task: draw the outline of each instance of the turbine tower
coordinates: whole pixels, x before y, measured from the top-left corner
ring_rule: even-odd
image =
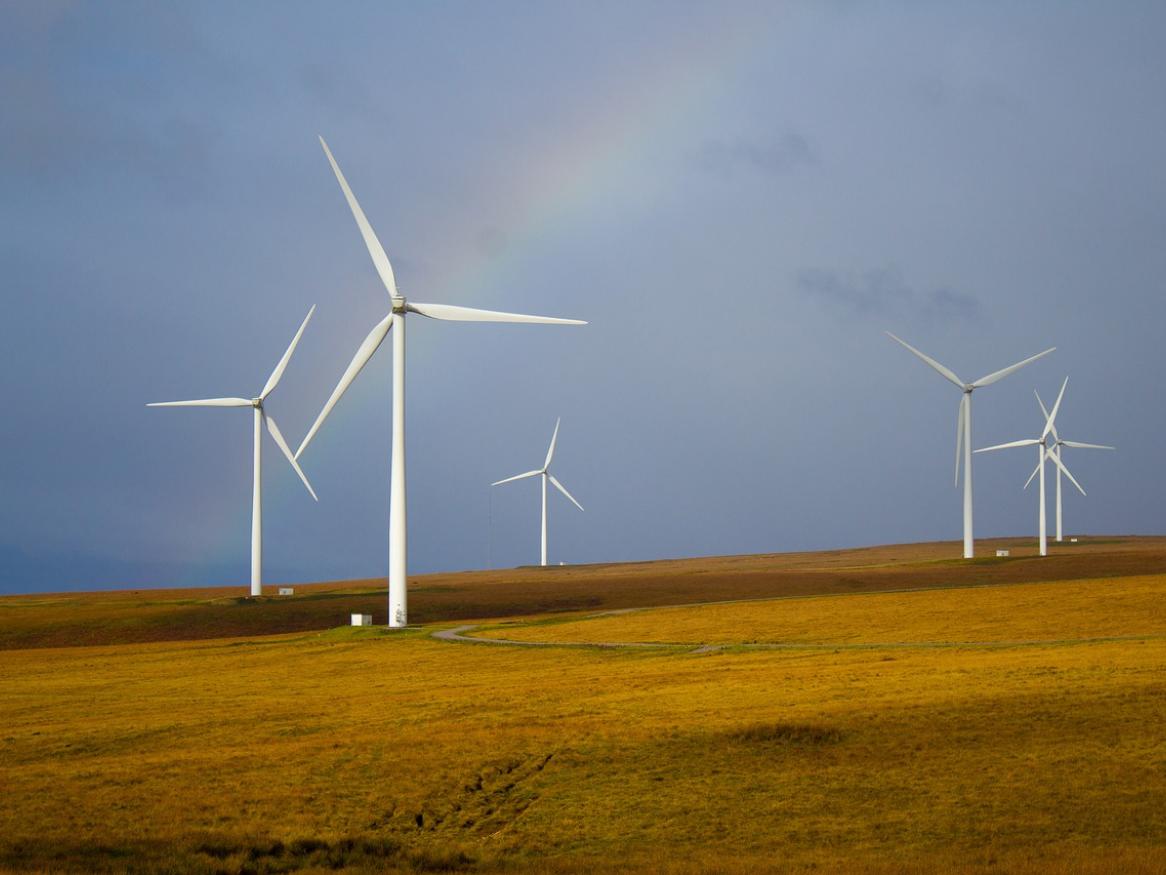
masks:
[[[333,392],[295,454],[297,458],[302,454],[334,406],[375,352],[391,329],[395,328],[393,348],[392,446],[390,487],[389,552],[389,627],[404,627],[407,623],[407,599],[406,595],[407,551],[405,438],[405,336],[406,314],[413,313],[441,321],[527,323],[581,325],[586,323],[580,320],[566,319],[501,312],[438,304],[430,304],[408,301],[399,293],[388,257],[345,179],[327,144],[321,136],[320,142],[353,214],[375,268],[389,295],[391,306],[389,314],[370,331],[356,352]]]
[[[1024,366],[1054,351],[1055,346],[1010,366],[990,374],[970,383],[965,383],[951,370],[891,333],[885,332],[894,340],[903,346],[959,388],[963,394],[957,416],[957,433],[955,475],[955,485],[959,483],[961,452],[962,443],[964,472],[963,519],[963,555],[966,560],[974,557],[973,522],[971,428],[971,398],[973,390],[987,386],[1009,375]]]
[[[1114,446],[1100,445],[1064,440],[1060,439],[1055,424],[1050,431],[1055,443],[1049,450],[1055,456],[1057,460],[1061,460],[1061,448],[1065,446],[1074,448],[1114,450]],[[1062,509],[1062,474],[1061,469],[1057,467],[1056,488],[1056,542],[1063,542]],[[1039,405],[1044,415],[1048,419],[1048,412],[1038,393],[1034,390]],[[1031,475],[1028,482],[1032,481]]]
[[[1024,488],[1039,474],[1039,510],[1038,514],[1039,536],[1039,556],[1047,556],[1047,531],[1045,485],[1045,460],[1052,459],[1060,472],[1064,473],[1084,495],[1084,491],[1056,454],[1050,452],[1047,441],[1050,433],[1054,428],[1055,421],[1068,381],[1066,376],[1051,412],[1047,413],[1044,427],[1039,438],[1019,440],[976,450],[976,453],[986,452],[1015,447],[1034,446],[1038,447],[1038,461],[1036,469],[1026,482]]]
[[[555,450],[561,419],[557,419],[548,451],[542,468],[534,470],[501,480],[490,484],[495,486],[535,476],[541,476],[542,511],[541,516],[541,566],[547,566],[547,484],[548,480],[572,502],[581,511],[585,510],[555,477],[548,472]]]
[[[315,309],[313,305],[283,356],[277,364],[258,396],[249,400],[242,398],[219,398],[182,401],[149,403],[149,407],[192,406],[209,407],[251,407],[253,411],[253,498],[250,596],[255,597],[262,595],[262,508],[261,485],[262,463],[262,430],[265,425],[276,444],[292,466],[313,498],[318,499],[312,487],[289,448],[273,417],[268,416],[264,408],[264,402],[278,384],[295,349]]]

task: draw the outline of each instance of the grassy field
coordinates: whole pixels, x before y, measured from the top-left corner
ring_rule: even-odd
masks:
[[[547,615],[553,592],[522,600],[523,576],[420,582],[418,589],[460,589],[481,613],[454,610],[430,627],[400,632],[336,628],[268,635],[289,603],[216,604],[223,594],[129,594],[6,600],[1,617],[17,616],[26,645],[0,651],[0,869],[42,871],[242,872],[331,870],[730,873],[769,871],[1100,873],[1166,872],[1166,576],[1146,573],[1166,557],[1163,541],[1143,539],[1081,549],[1076,580],[1058,562],[945,563],[925,546],[788,557],[721,559],[590,571],[600,609],[633,608],[628,583],[638,577],[657,604],[667,604],[666,577],[690,607]],[[467,617],[494,625],[482,634],[565,643],[610,641],[682,643],[686,646],[625,649],[453,644],[429,633]],[[138,643],[48,647],[71,602],[104,621],[106,641],[124,634]],[[182,626],[208,607],[252,612],[249,636],[183,641]],[[320,623],[346,601],[373,594],[322,584],[305,615]],[[809,597],[698,606],[702,562],[720,597],[765,595]],[[966,587],[903,593],[923,578]],[[769,650],[741,647],[751,641],[793,646]],[[517,602],[512,622],[490,620]],[[855,581],[859,594],[836,594]]]
[[[474,632],[480,637],[551,643],[639,642],[669,644],[717,645],[922,646],[953,644],[1079,643],[1120,639],[1135,641],[1166,638],[1166,575],[1148,575],[1060,582],[840,596],[812,596],[748,602],[716,603],[646,610],[639,609],[556,618],[535,623],[519,620]]]

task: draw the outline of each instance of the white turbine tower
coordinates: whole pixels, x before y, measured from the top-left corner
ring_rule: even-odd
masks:
[[[976,450],[976,453],[986,452],[1015,447],[1036,446],[1038,450],[1038,464],[1033,473],[1025,484],[1025,489],[1035,476],[1039,475],[1039,501],[1038,524],[1039,556],[1047,556],[1047,534],[1045,478],[1045,459],[1054,460],[1059,472],[1063,472],[1084,495],[1082,488],[1057,456],[1049,451],[1047,442],[1049,434],[1054,428],[1055,421],[1068,381],[1066,376],[1051,412],[1046,413],[1045,425],[1039,438],[1019,440]]]
[[[430,304],[408,301],[399,293],[388,257],[345,179],[322,136],[320,142],[349,205],[376,270],[390,297],[391,311],[365,338],[296,453],[297,458],[302,454],[334,406],[389,333],[394,327],[393,362],[392,449],[390,487],[389,550],[389,627],[404,627],[407,623],[406,577],[407,573],[407,541],[405,459],[405,315],[412,313],[438,320],[469,322],[502,322],[583,325],[584,321],[509,313],[438,304]]]
[[[955,475],[955,484],[959,483],[961,452],[962,443],[964,472],[963,519],[963,555],[966,560],[974,557],[971,428],[971,398],[973,390],[987,386],[1009,375],[1024,366],[1054,351],[1055,346],[1010,366],[990,374],[970,383],[965,383],[954,372],[891,333],[885,332],[894,340],[903,346],[959,388],[963,394],[957,416],[957,433]]]
[[[584,509],[555,477],[548,472],[555,450],[560,421],[557,419],[548,451],[542,468],[517,475],[495,482],[490,485],[495,486],[523,479],[541,475],[542,512],[541,517],[541,566],[547,566],[547,484],[548,480],[560,491],[577,507],[583,512]]]
[[[253,457],[254,463],[251,568],[251,584],[250,593],[253,597],[262,595],[262,511],[261,488],[262,460],[262,429],[265,424],[272,438],[290,463],[314,499],[318,499],[311,485],[290,450],[274,419],[266,414],[263,402],[277,386],[314,310],[313,306],[257,397],[251,399],[237,398],[220,398],[170,402],[157,402],[146,405],[152,407],[191,406],[214,407],[253,407]]]
[[[1064,440],[1059,438],[1057,429],[1054,424],[1051,430],[1051,434],[1054,440],[1053,446],[1049,448],[1049,452],[1055,456],[1057,461],[1061,460],[1061,447],[1065,446],[1074,448],[1115,450],[1114,446],[1101,445]],[[1063,542],[1062,507],[1062,471],[1058,466],[1056,482],[1056,542]],[[1043,414],[1048,418],[1048,412],[1038,393],[1034,390],[1037,399]],[[1036,474],[1036,470],[1024,486],[1028,485]]]

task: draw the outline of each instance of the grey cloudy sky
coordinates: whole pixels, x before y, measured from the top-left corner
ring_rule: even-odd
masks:
[[[315,136],[324,134],[390,254],[403,292],[420,300],[585,318],[585,329],[410,322],[408,387],[411,571],[523,564],[538,560],[538,486],[531,480],[490,490],[489,482],[539,465],[556,416],[564,417],[555,472],[588,511],[550,495],[551,561],[592,562],[960,538],[960,497],[951,480],[958,392],[882,334],[890,329],[971,380],[1055,344],[1058,352],[975,396],[975,446],[1034,435],[1042,425],[1032,391],[1049,398],[1071,376],[1059,423],[1069,438],[1119,445],[1119,452],[1066,455],[1090,497],[1066,496],[1067,527],[1074,532],[1162,532],[1166,478],[1161,460],[1166,197],[1165,7],[1159,3],[301,3],[36,3],[0,3],[0,241],[4,414],[0,421],[0,590],[21,591],[152,585],[243,584],[248,578],[251,422],[238,410],[146,410],[145,401],[257,393],[309,306],[319,308],[269,409],[297,445],[368,329],[386,313],[386,298]],[[268,443],[265,488],[266,577],[272,582],[384,575],[386,569],[391,356],[387,345],[362,374],[301,460],[322,499],[317,506]],[[1021,451],[976,458],[976,534],[1033,534],[1037,496],[1019,490],[1034,461]]]

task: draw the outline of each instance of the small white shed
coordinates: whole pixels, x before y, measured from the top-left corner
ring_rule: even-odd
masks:
[[[351,616],[351,626],[373,626],[372,614],[367,614],[353,613]]]
[[[278,592],[278,596],[290,596],[294,595],[294,588],[290,587],[279,587]]]

